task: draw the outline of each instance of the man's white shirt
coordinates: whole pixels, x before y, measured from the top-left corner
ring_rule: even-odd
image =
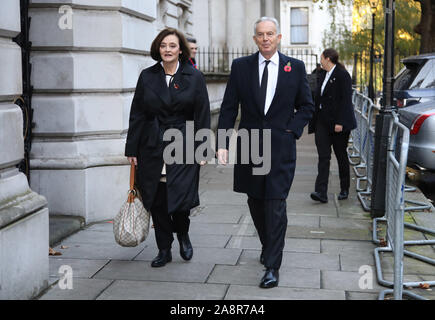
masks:
[[[272,101],[275,94],[278,77],[279,60],[279,56],[278,51],[268,60],[272,61],[268,64],[268,76],[266,96],[265,104],[264,109],[264,114],[266,114],[270,106]],[[259,59],[258,63],[259,69],[259,75],[260,87],[261,85],[261,81],[266,63],[265,64],[266,59],[259,52]]]
[[[321,95],[323,95],[323,92],[326,85],[329,80],[330,77],[334,70],[336,66],[337,65],[334,65],[331,70],[326,73],[325,78],[322,84],[321,89]],[[322,105],[320,103],[319,108],[320,109],[322,109]]]

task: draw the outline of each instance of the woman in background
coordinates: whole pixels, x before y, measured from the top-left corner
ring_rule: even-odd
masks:
[[[313,126],[310,127],[309,133],[315,132],[315,141],[319,157],[318,162],[318,173],[315,184],[315,192],[311,193],[311,199],[327,204],[328,200],[327,193],[331,154],[331,146],[333,147],[337,160],[339,169],[340,187],[341,190],[337,200],[343,200],[348,198],[350,183],[350,169],[346,151],[349,139],[350,131],[356,128],[356,122],[352,100],[352,88],[351,77],[344,67],[339,61],[339,56],[336,50],[330,48],[325,50],[321,55],[321,67],[324,71],[320,77],[315,99],[315,113],[312,122]]]

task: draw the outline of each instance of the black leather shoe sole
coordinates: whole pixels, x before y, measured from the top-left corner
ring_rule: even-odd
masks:
[[[319,193],[315,192],[311,193],[311,199],[312,199],[316,201],[320,201],[322,203],[326,203],[328,202],[328,198],[326,197],[321,196]]]

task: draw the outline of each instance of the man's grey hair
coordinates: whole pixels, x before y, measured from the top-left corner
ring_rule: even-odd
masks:
[[[257,20],[254,25],[254,35],[256,35],[256,31],[257,25],[261,22],[266,21],[270,21],[274,23],[276,27],[277,33],[278,34],[280,34],[280,27],[279,23],[276,18],[270,17],[268,17],[264,16]]]

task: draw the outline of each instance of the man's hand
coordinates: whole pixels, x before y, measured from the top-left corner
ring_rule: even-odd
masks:
[[[133,165],[137,166],[137,158],[135,157],[127,157],[128,160],[131,165],[135,164]]]
[[[218,160],[218,164],[221,164],[226,165],[228,162],[228,150],[226,149],[218,149],[217,156]]]
[[[343,126],[341,125],[336,124],[335,127],[335,132],[340,133],[338,132],[342,132],[343,128]]]

